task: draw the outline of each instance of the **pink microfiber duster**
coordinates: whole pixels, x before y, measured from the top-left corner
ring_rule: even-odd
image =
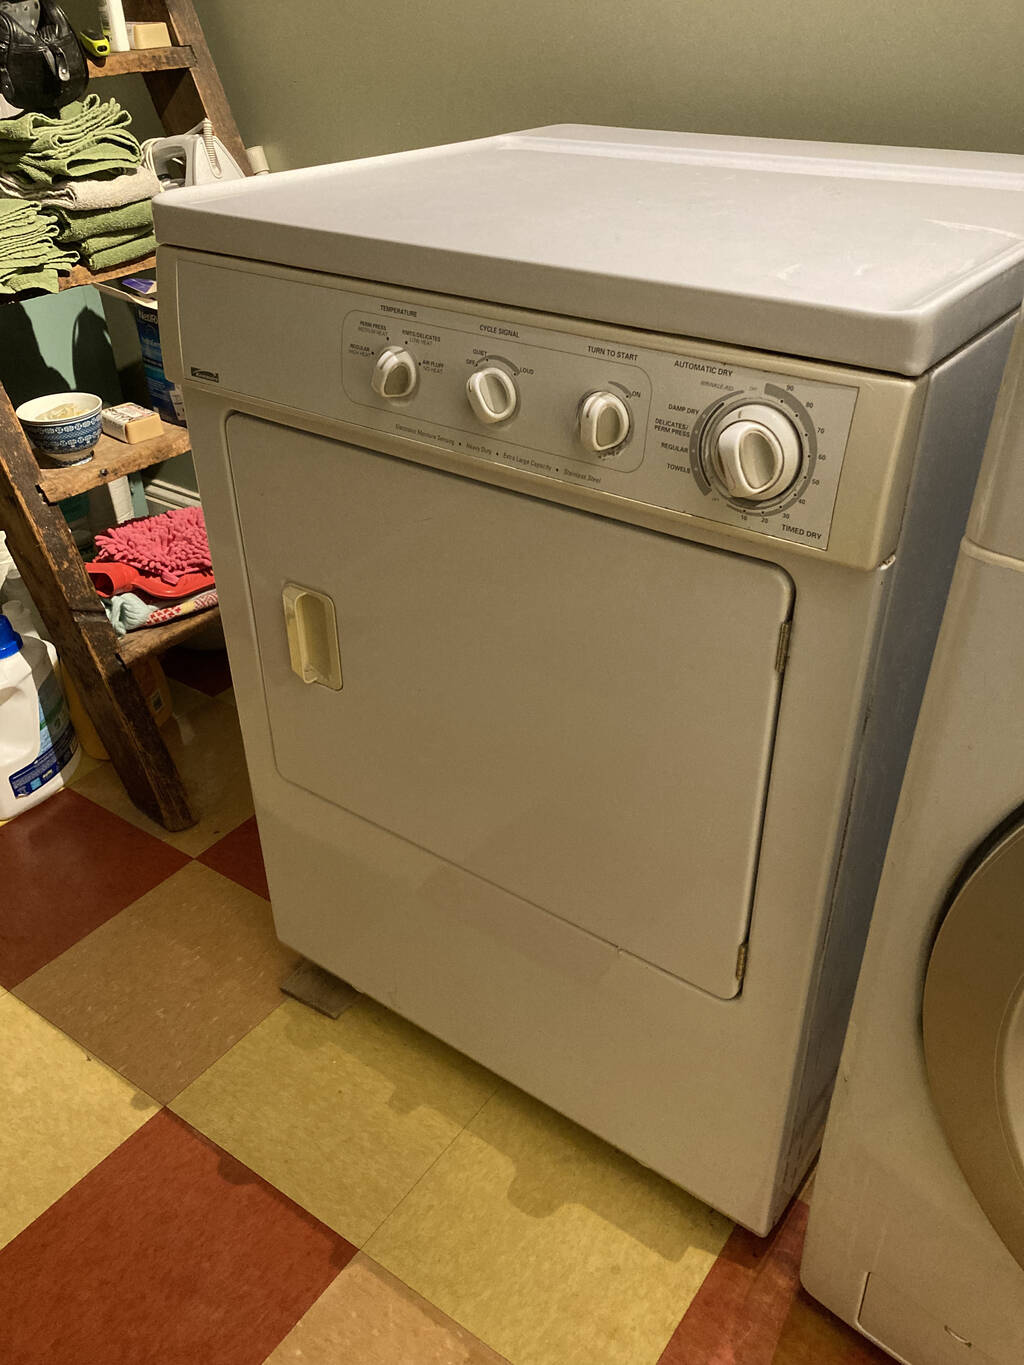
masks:
[[[97,561],[122,563],[171,585],[176,585],[185,574],[211,572],[212,566],[203,511],[198,507],[188,507],[122,524],[95,536]]]

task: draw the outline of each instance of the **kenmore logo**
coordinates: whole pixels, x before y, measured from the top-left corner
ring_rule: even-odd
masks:
[[[192,377],[216,383],[220,382],[219,373],[194,366],[190,366],[190,372]]]

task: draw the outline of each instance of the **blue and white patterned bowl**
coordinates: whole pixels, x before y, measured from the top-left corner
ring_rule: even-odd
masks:
[[[85,452],[91,452],[101,436],[102,399],[95,394],[77,392],[66,392],[47,395],[22,403],[16,410],[16,414],[30,440],[37,450],[62,463],[77,463],[82,461]],[[75,415],[62,418],[49,418],[45,415],[64,406],[72,406]]]

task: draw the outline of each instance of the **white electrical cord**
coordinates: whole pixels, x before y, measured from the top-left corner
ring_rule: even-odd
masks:
[[[196,127],[193,132],[201,130],[201,134],[215,175],[219,178],[222,174],[222,170],[217,152],[217,143],[214,136],[212,123],[208,118],[204,118],[201,124]]]

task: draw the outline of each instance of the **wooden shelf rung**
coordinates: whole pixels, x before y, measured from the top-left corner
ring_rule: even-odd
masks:
[[[190,439],[187,429],[163,423],[161,436],[131,445],[103,434],[96,446],[92,460],[81,464],[66,466],[40,466],[39,488],[46,500],[52,504],[111,482],[125,475],[136,472],[184,453],[190,449]]]
[[[126,74],[190,68],[197,64],[192,46],[184,45],[161,48],[143,49],[124,52],[112,52],[104,59],[88,58],[88,67],[90,79]]]
[[[101,281],[133,275],[139,272],[154,270],[156,266],[156,256],[152,255],[139,260],[118,265],[94,273],[83,265],[75,266],[68,275],[59,277],[59,290],[94,284]]]
[[[130,665],[147,656],[162,653],[173,645],[180,644],[202,629],[220,619],[219,605],[162,625],[144,628],[129,632],[118,640],[117,651],[124,664]]]

